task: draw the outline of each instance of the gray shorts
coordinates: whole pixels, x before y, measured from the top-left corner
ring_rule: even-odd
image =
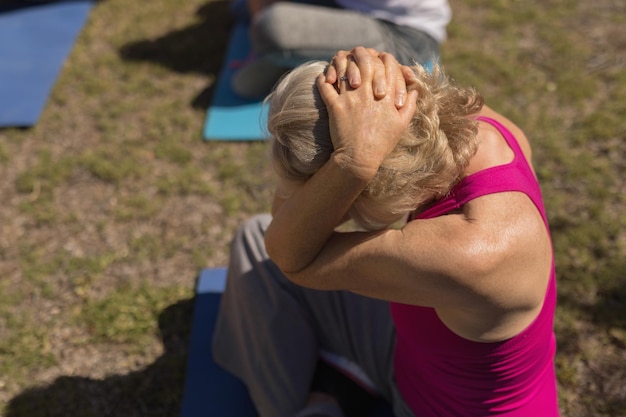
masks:
[[[292,416],[303,408],[307,400],[315,370],[322,351],[331,352],[357,364],[375,386],[378,392],[392,404],[397,417],[413,416],[398,393],[393,376],[393,354],[395,343],[395,331],[387,302],[343,291],[320,291],[303,288],[288,281],[269,258],[264,247],[264,233],[271,219],[269,215],[259,215],[249,220],[238,230],[232,244],[226,289],[223,296],[213,341],[213,354],[217,363],[244,381],[260,416]]]

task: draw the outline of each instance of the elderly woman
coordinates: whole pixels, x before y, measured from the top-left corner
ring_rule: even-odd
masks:
[[[481,96],[473,90],[454,86],[437,66],[429,73],[417,66],[408,70],[389,55],[358,47],[349,54],[340,51],[331,64],[315,62],[300,66],[284,78],[269,97],[269,130],[272,135],[273,158],[280,180],[271,216],[257,216],[241,227],[233,242],[229,275],[214,341],[215,360],[244,381],[261,416],[345,416],[346,407],[315,378],[321,352],[329,352],[359,365],[374,389],[391,403],[396,416],[559,416],[554,367],[555,340],[552,327],[556,295],[551,241],[539,187],[532,168],[529,140],[515,124],[484,105]],[[336,228],[349,218],[360,227],[347,231]]]

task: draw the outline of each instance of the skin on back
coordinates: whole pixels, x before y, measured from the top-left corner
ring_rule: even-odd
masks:
[[[482,260],[486,265],[482,278],[490,283],[479,288],[486,298],[481,303],[478,296],[476,306],[434,306],[440,318],[455,333],[470,340],[486,342],[505,340],[521,332],[535,319],[542,307],[551,267],[551,246],[549,236],[539,212],[527,196],[517,191],[484,196],[469,202],[457,215],[470,224],[489,240],[483,246],[476,249],[476,258],[494,258]],[[510,163],[515,155],[497,129],[488,123],[479,122],[478,149],[466,171],[466,175],[495,166]],[[504,125],[517,139],[527,161],[531,164],[531,148],[528,140],[520,128],[506,118],[484,105],[481,115],[494,119]]]

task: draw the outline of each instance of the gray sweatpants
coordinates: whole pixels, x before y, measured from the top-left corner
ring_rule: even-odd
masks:
[[[439,51],[439,43],[424,32],[411,28],[397,25],[351,10],[292,2],[277,2],[265,9],[251,25],[251,37],[254,48],[260,56],[268,59],[278,66],[293,67],[310,60],[330,60],[337,50],[350,50],[357,46],[364,46],[391,53],[403,64],[410,65],[416,62],[424,64],[437,58]]]
[[[396,389],[393,376],[393,355],[395,334],[388,303],[342,291],[320,291],[303,288],[288,281],[266,254],[264,243],[264,233],[271,219],[269,215],[259,215],[246,222],[237,232],[232,244],[226,289],[223,295],[213,341],[213,354],[217,363],[244,381],[261,417],[290,417],[305,406],[321,349],[335,353],[359,365],[383,396],[392,403],[396,417],[412,416]]]

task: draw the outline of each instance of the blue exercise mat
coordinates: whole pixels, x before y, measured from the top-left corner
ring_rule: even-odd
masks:
[[[220,296],[223,291],[226,280],[226,269],[222,268],[215,269],[202,269],[197,282],[192,327],[187,365],[186,377],[181,417],[258,417],[254,407],[249,398],[247,390],[241,381],[224,370],[213,361],[211,351],[211,341],[220,301]]]
[[[254,417],[258,416],[250,399],[246,388],[241,381],[224,370],[213,361],[211,353],[211,341],[220,302],[220,297],[225,287],[226,279],[226,268],[213,268],[201,270],[197,283],[186,375],[181,417]],[[390,407],[382,400],[377,402],[368,417],[393,417]]]
[[[0,127],[28,127],[36,124],[63,64],[88,16],[94,1],[82,0],[73,1],[28,2],[22,1],[12,1],[0,3]]]
[[[218,77],[211,103],[207,111],[203,135],[205,140],[219,140],[232,141],[261,140],[266,139],[265,131],[267,115],[267,106],[263,104],[262,100],[252,100],[243,98],[235,94],[230,87],[232,77],[235,72],[249,57],[251,45],[248,35],[248,26],[243,20],[235,25],[232,31],[223,66]]]

